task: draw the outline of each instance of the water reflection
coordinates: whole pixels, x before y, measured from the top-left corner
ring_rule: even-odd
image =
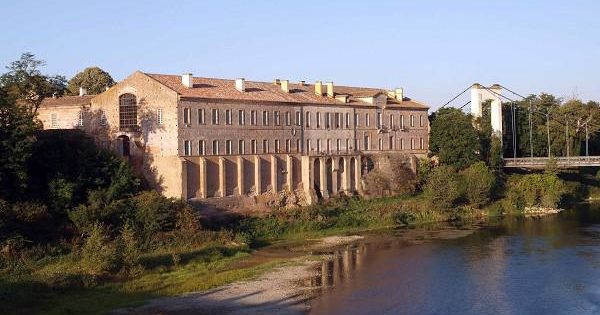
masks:
[[[600,208],[596,205],[592,209],[583,205],[559,215],[537,219],[507,218],[491,227],[469,234],[467,230],[462,238],[438,240],[433,242],[427,241],[453,232],[440,227],[424,231],[397,231],[394,237],[352,245],[329,253],[332,258],[318,266],[317,276],[310,280],[310,285],[321,289],[321,294],[312,301],[311,314],[600,314]]]

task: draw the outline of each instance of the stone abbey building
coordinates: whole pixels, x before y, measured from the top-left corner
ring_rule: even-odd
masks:
[[[383,155],[397,155],[415,167],[415,157],[424,156],[428,150],[428,107],[405,96],[402,89],[388,90],[383,89],[337,86],[331,82],[310,84],[285,80],[261,82],[194,77],[190,74],[178,75],[151,74],[138,71],[99,95],[91,95],[70,96],[45,99],[39,110],[39,118],[46,129],[63,129],[80,128],[93,136],[100,145],[114,150],[128,159],[153,186],[167,196],[186,199],[234,196],[258,196],[269,193],[292,192],[301,196],[306,203],[342,193],[349,194],[362,192],[361,176],[371,167],[377,167],[377,157]]]

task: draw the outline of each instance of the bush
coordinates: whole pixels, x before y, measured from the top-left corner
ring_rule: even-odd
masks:
[[[424,191],[427,198],[431,201],[432,205],[441,209],[449,209],[453,207],[460,196],[459,182],[458,175],[453,167],[447,166],[441,166],[431,171],[427,179]]]
[[[541,174],[529,174],[521,176],[513,176],[509,178],[509,185],[508,198],[512,206],[519,210],[529,207],[537,207],[556,208],[563,196],[567,191],[565,182],[560,179],[556,174],[549,172]]]
[[[494,173],[486,166],[484,162],[476,162],[467,168],[462,174],[463,185],[465,189],[465,195],[470,204],[476,207],[482,206],[490,200],[492,190],[496,179]]]
[[[119,268],[119,260],[117,248],[113,242],[111,242],[107,228],[100,224],[95,224],[91,229],[89,236],[85,240],[84,244],[81,250],[81,259],[80,264],[83,270],[87,273],[94,276],[102,276]]]

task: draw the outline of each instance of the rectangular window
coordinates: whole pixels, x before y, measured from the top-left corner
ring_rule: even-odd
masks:
[[[420,138],[420,149],[423,150],[424,148],[424,139],[422,138]]]
[[[205,113],[205,109],[201,108],[197,110],[198,116],[198,124],[206,124]]]
[[[308,139],[306,141],[306,149],[307,153],[311,151],[312,151],[311,145],[311,141],[312,140]]]
[[[53,128],[57,128],[58,126],[58,118],[56,113],[52,113],[51,116],[51,127]]]
[[[345,118],[345,128],[348,128],[346,129],[350,128],[350,114],[348,113],[346,113]]]
[[[331,152],[331,139],[327,139],[326,144],[327,146],[326,151],[329,155]]]
[[[356,150],[360,150],[360,146],[361,142],[360,139],[355,139],[354,143],[355,141],[354,149]]]
[[[286,153],[290,153],[291,151],[291,141],[290,139],[286,139],[285,147],[285,151]]]
[[[257,154],[257,144],[256,140],[251,140],[251,153],[253,154]]]
[[[219,123],[219,110],[217,109],[212,109],[212,124],[214,125],[218,125]]]
[[[414,138],[411,138],[410,149],[413,150],[414,150]]]
[[[183,111],[183,121],[185,125],[190,125],[191,123],[191,109],[189,108],[184,108]]]
[[[157,123],[160,125],[164,124],[163,123],[163,115],[162,108],[158,108],[157,111]]]
[[[414,127],[414,115],[410,115],[410,127]]]
[[[319,128],[321,127],[321,114],[322,113],[318,112],[316,114],[316,127]]]
[[[185,140],[184,143],[184,156],[190,156],[192,151],[192,145],[191,141],[187,140]]]
[[[243,110],[239,110],[238,113],[238,124],[241,125],[245,125],[245,111]]]
[[[389,140],[388,147],[389,150],[394,150],[394,138],[393,136],[389,136]]]
[[[215,155],[219,155],[219,144],[218,140],[213,140],[212,145],[212,154]]]
[[[101,114],[100,121],[100,125],[102,126],[106,126],[107,124],[107,118],[105,113],[103,111]]]
[[[378,140],[378,148],[379,150],[383,150],[383,139],[380,137]]]
[[[84,115],[83,111],[79,111],[78,118],[78,123],[77,125],[81,127],[85,126],[84,125]]]
[[[366,150],[370,150],[370,136],[366,133],[365,132],[364,139],[364,149]]]
[[[419,123],[420,127],[423,127],[424,126],[423,121],[423,115],[419,115]]]
[[[275,153],[279,153],[280,151],[280,141],[281,140],[277,139],[275,141]]]
[[[404,129],[404,115],[400,115],[400,129]]]
[[[289,112],[285,112],[285,122],[286,126],[290,126],[291,124],[291,113]]]
[[[339,153],[341,149],[342,145],[341,139],[337,139],[336,144],[336,152]]]
[[[296,141],[296,153],[297,153],[301,152],[301,141],[302,140],[298,139]]]
[[[389,119],[389,128],[393,129],[395,125],[395,121],[394,116],[393,114],[390,114]]]
[[[226,140],[226,153],[227,155],[231,155],[232,153],[232,141],[230,140]]]
[[[263,124],[264,126],[268,126],[269,124],[269,112],[267,111],[263,111]]]
[[[359,114],[357,113],[355,113],[354,118],[355,126],[358,127],[359,125]]]
[[[231,125],[232,123],[232,112],[231,110],[227,110],[225,111],[226,125]]]
[[[311,117],[310,112],[306,112],[306,127],[309,128],[310,128],[311,122]]]
[[[205,155],[206,153],[206,145],[205,140],[199,140],[198,149],[198,154],[201,155]]]
[[[280,112],[278,111],[274,111],[274,124],[277,126],[279,126],[281,122],[280,121]]]
[[[400,150],[404,150],[404,139],[401,138],[400,141]]]
[[[346,153],[349,153],[350,151],[351,145],[351,141],[350,139],[346,139]]]
[[[239,140],[238,143],[238,154],[245,154],[245,144],[244,140]]]
[[[295,114],[295,125],[297,126],[301,126],[301,113],[300,111],[296,111]]]
[[[268,153],[269,151],[269,144],[268,140],[264,139],[263,141],[262,152],[264,153]]]
[[[377,128],[380,129],[382,128],[382,113],[380,112],[377,113],[377,118],[376,122],[377,124]]]
[[[316,148],[318,153],[321,153],[322,150],[321,139],[317,139],[317,148]]]
[[[326,114],[325,123],[325,127],[326,129],[330,129],[331,127],[331,113],[327,112]]]
[[[335,127],[336,129],[340,129],[342,125],[341,122],[341,114],[339,113],[335,113]]]
[[[365,113],[365,126],[368,127],[370,126],[370,118],[369,113]]]
[[[252,110],[251,113],[251,125],[257,125],[257,114],[256,110]]]

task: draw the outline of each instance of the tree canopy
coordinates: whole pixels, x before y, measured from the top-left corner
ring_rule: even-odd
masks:
[[[115,84],[113,79],[108,72],[105,71],[98,67],[88,67],[74,76],[74,77],[69,80],[67,88],[69,94],[73,95],[77,95],[79,92],[79,88],[82,87],[86,89],[88,94],[98,94],[103,92],[106,88],[111,86]]]
[[[439,156],[439,161],[443,164],[452,166],[458,169],[463,169],[479,160],[480,144],[477,132],[473,125],[471,116],[462,112],[461,110],[453,108],[442,108],[432,115],[432,119],[430,137],[430,149],[433,154]]]

